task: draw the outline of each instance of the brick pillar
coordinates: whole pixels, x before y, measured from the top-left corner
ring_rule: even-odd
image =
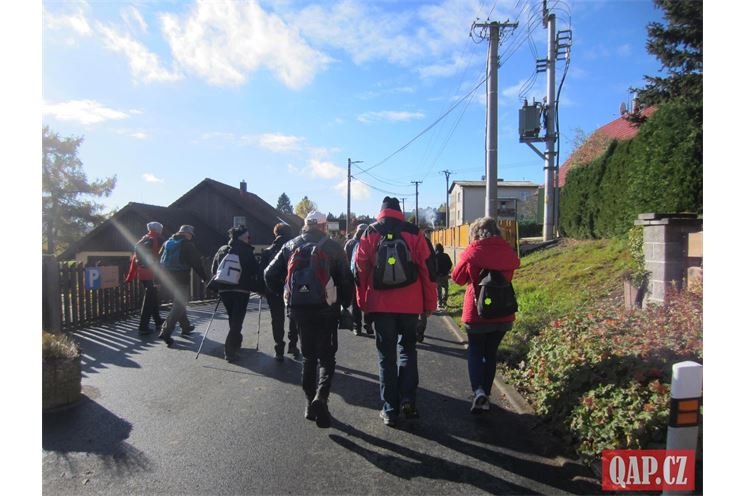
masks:
[[[643,303],[664,304],[673,283],[680,289],[686,277],[688,252],[688,235],[702,230],[702,219],[695,214],[663,214],[645,213],[638,216],[634,224],[643,226],[645,269],[650,272],[647,293]]]

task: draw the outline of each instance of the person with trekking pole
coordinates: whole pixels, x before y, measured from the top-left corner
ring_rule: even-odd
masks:
[[[223,302],[228,314],[229,330],[224,347],[224,356],[227,361],[232,363],[239,359],[239,351],[243,340],[242,329],[249,299],[252,291],[257,292],[261,291],[263,280],[260,273],[259,266],[254,255],[254,248],[250,243],[250,232],[241,225],[228,230],[230,239],[227,244],[220,247],[213,258],[211,269],[213,276],[209,286],[218,290],[219,299]],[[223,272],[227,274],[223,277]]]
[[[180,323],[182,335],[188,335],[192,333],[195,327],[189,322],[186,310],[186,306],[189,296],[189,288],[192,268],[204,283],[210,279],[202,266],[201,257],[193,241],[195,230],[192,225],[182,225],[177,233],[172,236],[164,243],[159,252],[163,278],[166,285],[172,291],[173,303],[170,312],[163,323],[158,337],[170,347],[173,343],[171,336],[175,328],[176,323]]]
[[[328,408],[328,400],[336,363],[335,356],[338,346],[338,325],[341,308],[350,306],[354,292],[352,275],[342,246],[328,237],[326,217],[322,212],[312,211],[307,215],[301,235],[286,243],[265,269],[264,277],[268,290],[284,296],[291,315],[296,320],[300,334],[301,349],[303,357],[302,387],[306,397],[305,419],[315,420],[317,427],[329,428],[331,419]]]

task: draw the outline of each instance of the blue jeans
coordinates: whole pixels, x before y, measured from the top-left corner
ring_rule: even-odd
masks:
[[[508,329],[485,333],[468,333],[468,369],[471,388],[474,393],[480,386],[488,397],[490,394],[492,385],[496,372],[496,357],[498,346]]]
[[[408,402],[415,404],[416,400],[416,391],[418,384],[418,376],[416,342],[416,330],[418,315],[413,314],[377,313],[372,316],[374,322],[376,337],[376,345],[379,357],[380,388],[381,398],[384,402],[383,409],[388,415],[398,416],[401,403]]]

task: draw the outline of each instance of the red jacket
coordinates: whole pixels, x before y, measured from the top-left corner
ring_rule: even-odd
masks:
[[[124,281],[129,282],[136,279],[143,281],[150,281],[154,279],[153,271],[151,267],[156,266],[159,262],[159,253],[163,240],[160,234],[149,230],[148,232],[140,241],[150,238],[151,242],[150,246],[152,253],[152,258],[149,256],[145,257],[149,262],[150,267],[145,265],[140,265],[137,263],[135,255],[132,255],[130,263],[129,271]]]
[[[373,276],[376,263],[378,242],[381,235],[373,229],[368,229],[359,241],[356,258],[356,265],[358,278],[357,287],[357,305],[366,313],[387,313],[420,314],[434,311],[437,305],[436,284],[430,277],[427,261],[432,253],[422,232],[407,222],[411,229],[401,231],[401,236],[408,246],[418,270],[418,276],[416,282],[400,288],[379,290],[373,288]],[[399,210],[385,209],[378,214],[377,221],[372,227],[383,226],[404,222],[403,214]]]
[[[459,255],[456,266],[453,270],[451,276],[454,282],[460,286],[468,283],[465,294],[462,315],[462,321],[469,324],[482,323],[494,323],[511,322],[515,320],[515,314],[491,319],[484,319],[478,316],[474,299],[473,283],[479,281],[479,276],[482,269],[500,271],[508,281],[512,280],[514,270],[520,267],[520,261],[512,247],[502,237],[495,236],[480,240],[474,241]]]

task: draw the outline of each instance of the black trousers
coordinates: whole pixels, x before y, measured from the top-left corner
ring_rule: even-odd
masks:
[[[141,310],[140,322],[139,325],[141,329],[147,328],[151,317],[157,329],[162,325],[163,320],[159,314],[159,300],[158,289],[152,280],[143,280],[142,283],[144,290],[144,295]]]
[[[294,312],[300,335],[301,349],[303,356],[302,387],[308,400],[313,399],[316,394],[323,399],[328,399],[336,364],[335,357],[338,347],[338,337],[337,333],[338,321],[338,315],[331,315],[310,311],[304,312]]]
[[[220,293],[220,297],[227,311],[229,319],[229,331],[225,343],[225,355],[234,355],[241,348],[242,340],[242,328],[245,317],[250,294],[236,291],[224,291]]]
[[[354,326],[353,324],[354,329],[359,330],[362,328],[363,314],[362,310],[358,306],[356,298],[353,298],[352,303],[352,311]],[[372,324],[372,319],[368,314],[364,314],[364,322],[367,326]]]
[[[280,354],[284,354],[285,346],[284,338],[285,308],[284,300],[282,296],[267,292],[266,297],[269,307],[271,316],[273,337],[275,342],[275,351]],[[294,318],[289,318],[289,327],[287,335],[288,339],[288,348],[292,348],[297,346],[298,338],[298,329]]]

